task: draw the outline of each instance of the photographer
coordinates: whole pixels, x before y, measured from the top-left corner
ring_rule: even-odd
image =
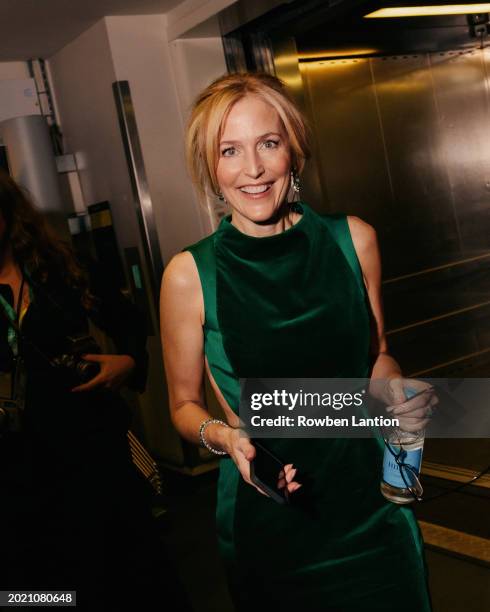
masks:
[[[77,606],[92,610],[114,609],[118,601],[138,601],[143,610],[158,602],[161,580],[170,572],[152,522],[146,485],[132,464],[126,435],[130,420],[129,409],[116,391],[124,382],[140,392],[144,389],[147,365],[145,320],[111,283],[110,274],[103,277],[94,265],[87,275],[74,258],[68,247],[54,237],[42,216],[7,174],[0,174],[0,393],[3,399],[0,414],[0,521],[3,527],[0,578],[0,589],[77,590]],[[113,339],[118,355],[98,354],[98,347],[88,334],[88,317]],[[170,587],[178,582],[169,578]]]

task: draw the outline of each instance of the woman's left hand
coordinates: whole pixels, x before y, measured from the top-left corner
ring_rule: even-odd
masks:
[[[99,363],[100,367],[100,372],[93,378],[87,382],[72,389],[73,392],[87,391],[103,387],[109,389],[116,390],[124,383],[135,367],[135,361],[131,356],[127,355],[93,354],[87,354],[83,356],[83,360]]]
[[[401,429],[408,432],[415,432],[424,428],[428,425],[431,416],[435,407],[439,401],[433,387],[427,382],[409,378],[400,377],[391,377],[387,382],[387,406],[386,411],[393,417],[398,418]],[[410,389],[417,394],[414,397],[407,399],[406,390]]]

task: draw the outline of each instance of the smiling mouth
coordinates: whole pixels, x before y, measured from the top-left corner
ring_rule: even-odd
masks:
[[[272,185],[272,183],[268,183],[270,184],[255,185],[251,185],[243,186],[238,189],[244,193],[245,193],[253,195],[260,194],[264,193],[270,189]]]

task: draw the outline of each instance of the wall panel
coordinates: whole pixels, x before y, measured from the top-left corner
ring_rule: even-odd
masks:
[[[383,262],[383,287],[386,322],[391,350],[406,371],[429,371],[449,362],[460,364],[486,354],[490,346],[490,144],[486,130],[490,117],[489,88],[490,50],[473,50],[380,57],[302,62],[301,69],[308,111],[314,126],[326,210],[358,215],[373,225],[378,232]]]

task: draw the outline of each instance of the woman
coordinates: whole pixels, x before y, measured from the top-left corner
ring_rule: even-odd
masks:
[[[164,274],[161,298],[162,333],[173,423],[185,438],[226,456],[220,466],[217,515],[219,542],[226,563],[232,595],[238,610],[270,609],[348,612],[362,610],[430,610],[420,533],[410,510],[387,502],[378,491],[383,449],[376,439],[263,440],[265,445],[284,461],[287,485],[293,503],[285,506],[275,503],[250,481],[250,463],[257,449],[238,427],[239,377],[369,377],[388,380],[383,396],[387,404],[396,405],[393,414],[403,413],[404,429],[416,430],[427,423],[425,416],[435,398],[428,392],[404,404],[404,382],[397,362],[387,353],[380,296],[380,261],[374,229],[360,219],[343,215],[320,216],[303,203],[288,204],[289,193],[296,190],[308,151],[304,121],[279,80],[266,74],[234,74],[216,80],[199,96],[192,111],[188,131],[188,156],[191,173],[201,194],[214,194],[228,203],[232,214],[222,220],[217,231],[173,258]],[[205,406],[203,385],[205,370],[226,416],[227,423],[212,422]],[[368,306],[375,325],[371,333]]]
[[[161,580],[169,571],[157,541],[145,487],[131,461],[126,434],[130,420],[129,410],[116,391],[124,382],[141,392],[145,384],[147,362],[145,325],[143,319],[106,276],[94,266],[90,278],[79,266],[68,247],[54,237],[43,217],[9,176],[0,174],[0,376],[3,398],[15,400],[15,410],[9,409],[0,431],[0,521],[3,526],[0,580],[3,589],[52,590],[77,590],[77,608],[92,610],[111,610],[130,602],[145,610],[145,602],[162,605],[168,594],[160,595]],[[112,337],[119,355],[90,354],[90,343],[81,339],[88,334],[88,316]],[[67,362],[83,359],[85,363],[97,368],[83,380]],[[177,591],[171,579],[168,588]]]

